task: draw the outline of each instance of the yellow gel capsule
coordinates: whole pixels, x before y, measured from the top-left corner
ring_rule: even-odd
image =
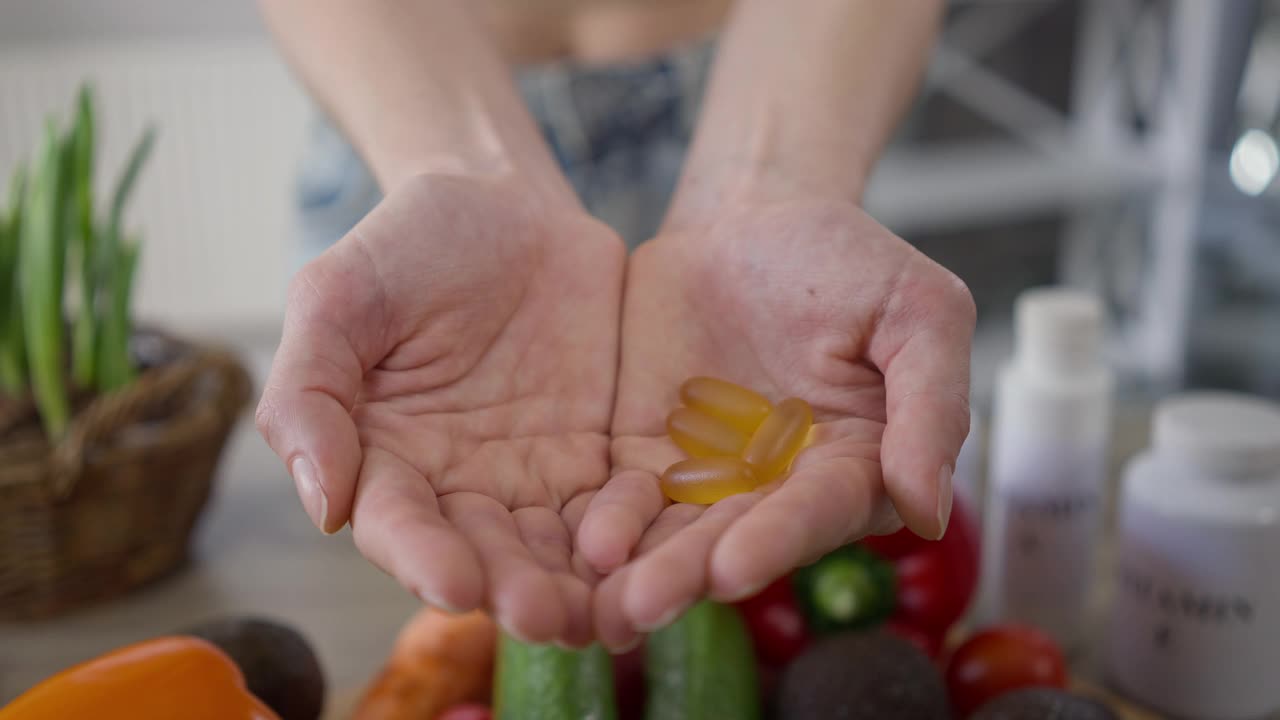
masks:
[[[707,457],[686,460],[674,464],[668,468],[661,478],[661,489],[666,496],[675,502],[708,505],[732,495],[748,492],[756,488],[760,483],[755,473],[747,463],[736,457]]]
[[[748,436],[755,431],[772,409],[770,402],[764,397],[753,391],[730,382],[708,377],[693,377],[681,386],[680,396],[684,404],[731,425]]]
[[[675,410],[668,416],[667,423],[668,434],[675,443],[691,457],[738,456],[747,444],[749,436],[735,428],[711,416],[693,409],[681,407]]]
[[[751,438],[741,456],[755,471],[761,482],[769,482],[787,471],[792,461],[804,445],[813,422],[811,409],[808,403],[798,398],[788,398],[782,402],[765,418]]]

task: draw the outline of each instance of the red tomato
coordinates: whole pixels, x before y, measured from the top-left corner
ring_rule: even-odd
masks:
[[[739,602],[737,606],[742,607],[757,603],[779,601],[785,601],[795,603],[794,576],[791,572],[772,582],[756,594]]]
[[[964,502],[956,498],[953,505],[953,509],[946,533],[937,543],[946,558],[951,569],[951,582],[955,583],[955,594],[965,599],[964,604],[966,609],[976,590],[979,580],[981,548],[981,529],[977,523],[977,518]]]
[[[894,561],[920,551],[929,546],[931,542],[917,535],[908,528],[904,527],[889,535],[869,535],[861,539],[859,543],[867,547],[887,560]]]
[[[1067,683],[1066,662],[1062,652],[1048,636],[1034,628],[1012,624],[987,628],[970,637],[950,657],[946,670],[946,681],[953,708],[964,718],[985,703],[1012,690],[1034,686],[1065,688]]]
[[[799,608],[792,587],[792,579],[788,576],[775,581],[758,594],[739,603],[738,607],[750,633],[758,660],[764,665],[779,666],[784,665],[800,654],[809,645],[810,637],[803,614]]]
[[[492,711],[488,706],[472,703],[457,705],[450,708],[436,718],[436,720],[492,720]]]
[[[966,593],[956,591],[955,583],[955,568],[948,565],[948,560],[943,552],[936,551],[922,552],[902,558],[896,562],[896,606],[893,618],[903,624],[910,625],[932,633],[943,634],[961,617],[967,608],[970,599]]]
[[[931,658],[936,660],[941,655],[944,639],[940,634],[927,631],[920,628],[897,620],[891,619],[886,623],[885,628],[888,632],[903,638],[915,645]]]

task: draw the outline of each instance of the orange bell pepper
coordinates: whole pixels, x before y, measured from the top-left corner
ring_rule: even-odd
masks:
[[[0,720],[171,720],[178,717],[187,720],[279,720],[278,716],[248,691],[242,672],[223,651],[205,640],[183,636],[166,636],[126,646],[62,671],[38,684],[0,710]]]

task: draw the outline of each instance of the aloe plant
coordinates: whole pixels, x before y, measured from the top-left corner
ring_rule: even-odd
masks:
[[[96,151],[94,98],[89,85],[82,86],[77,96],[72,122],[63,134],[54,118],[48,121],[32,164],[15,171],[8,214],[0,206],[0,392],[13,395],[31,391],[47,436],[53,441],[63,434],[70,421],[70,389],[110,393],[132,382],[136,373],[128,347],[131,334],[131,298],[141,247],[136,235],[125,239],[124,216],[127,204],[157,137],[154,128],[148,128],[135,144],[111,194],[112,201],[105,218],[96,214],[93,179]],[[77,301],[67,304],[68,294]]]

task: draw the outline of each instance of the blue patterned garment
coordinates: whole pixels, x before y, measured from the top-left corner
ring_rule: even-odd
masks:
[[[615,229],[632,248],[655,233],[676,183],[696,118],[715,43],[705,42],[644,62],[605,66],[581,66],[567,61],[524,69],[517,76],[520,91],[560,165],[589,212]],[[344,138],[320,115],[315,116],[297,184],[298,217],[302,246],[301,262],[309,261],[343,236],[381,200],[381,193],[366,166]]]

